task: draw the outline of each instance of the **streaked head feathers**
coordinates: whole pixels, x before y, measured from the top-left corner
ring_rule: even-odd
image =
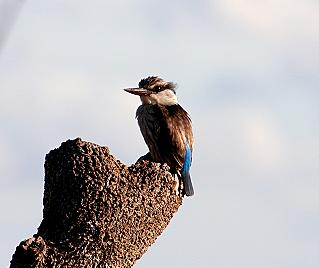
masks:
[[[142,79],[139,83],[139,88],[143,88],[154,92],[158,92],[162,91],[166,89],[170,89],[171,90],[176,94],[176,84],[172,82],[168,82],[159,77],[155,76],[149,76],[149,77]]]

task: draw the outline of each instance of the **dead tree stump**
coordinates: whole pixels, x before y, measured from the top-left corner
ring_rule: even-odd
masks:
[[[110,154],[109,149],[78,139],[63,142],[60,147],[49,152],[46,157],[45,164],[45,175],[43,219],[36,234],[31,238],[22,241],[16,250],[11,261],[10,268],[75,267],[131,267],[139,259],[162,232],[182,203],[182,198],[175,193],[176,182],[170,173],[168,166],[146,161],[138,162],[130,167],[126,166]]]

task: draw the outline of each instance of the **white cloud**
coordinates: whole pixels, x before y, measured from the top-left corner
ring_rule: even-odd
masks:
[[[240,119],[242,126],[242,134],[243,142],[246,146],[247,150],[250,154],[250,161],[252,166],[257,166],[262,169],[272,169],[281,165],[283,160],[283,145],[282,140],[280,136],[279,131],[277,124],[274,119],[266,116],[261,113],[257,110],[252,109],[248,109]]]
[[[284,39],[292,35],[301,34],[311,35],[315,32],[319,32],[319,18],[317,14],[317,11],[319,7],[318,2],[313,1],[281,0],[258,1],[250,0],[226,0],[217,2],[223,13],[231,20],[239,21],[244,26],[258,34],[273,37],[277,40]]]

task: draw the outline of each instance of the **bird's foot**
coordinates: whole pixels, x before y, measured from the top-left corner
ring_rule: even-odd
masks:
[[[150,152],[148,152],[148,153],[140,157],[136,162],[139,162],[145,160],[151,161],[152,160]]]

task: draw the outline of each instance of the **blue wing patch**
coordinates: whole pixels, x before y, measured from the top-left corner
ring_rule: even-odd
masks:
[[[186,148],[184,156],[184,161],[182,169],[182,176],[185,177],[188,172],[189,172],[192,160],[192,152],[188,143],[186,144]]]

